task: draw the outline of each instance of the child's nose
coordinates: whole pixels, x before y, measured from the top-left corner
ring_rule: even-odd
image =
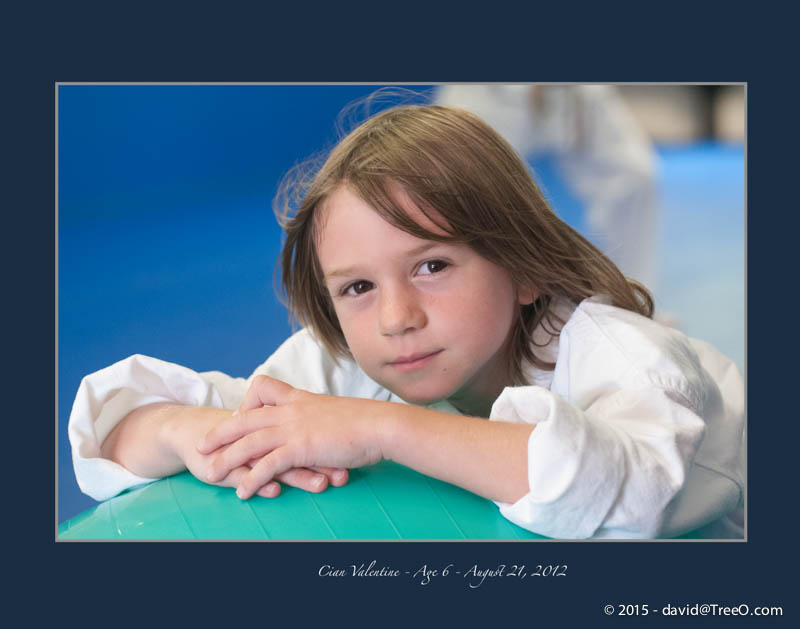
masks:
[[[412,330],[424,327],[427,321],[426,315],[419,302],[412,287],[396,287],[389,289],[381,290],[380,301],[379,323],[381,334],[391,336],[403,334]]]

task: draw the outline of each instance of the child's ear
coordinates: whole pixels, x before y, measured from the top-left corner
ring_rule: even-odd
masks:
[[[524,306],[529,305],[535,301],[539,296],[539,292],[532,288],[519,286],[517,289],[517,295],[518,303]]]

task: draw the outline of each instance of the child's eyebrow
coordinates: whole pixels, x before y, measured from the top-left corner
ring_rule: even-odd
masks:
[[[334,270],[324,275],[323,280],[326,284],[336,277],[349,276],[356,275],[362,269],[362,265],[354,265]],[[403,252],[402,257],[414,257],[422,254],[433,248],[437,247],[443,244],[439,242],[426,242],[426,243]]]

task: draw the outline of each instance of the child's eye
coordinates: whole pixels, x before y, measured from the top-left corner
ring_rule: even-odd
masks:
[[[428,275],[438,273],[442,271],[449,266],[449,263],[442,260],[432,260],[424,262],[419,268],[418,273],[420,275]]]
[[[350,283],[342,290],[342,295],[349,295],[353,296],[362,294],[367,292],[372,289],[374,285],[370,282],[361,280]]]

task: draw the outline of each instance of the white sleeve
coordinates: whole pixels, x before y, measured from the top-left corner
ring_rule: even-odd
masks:
[[[301,330],[285,341],[248,379],[232,377],[218,371],[199,373],[185,367],[143,355],[135,355],[84,377],[79,387],[70,416],[68,430],[77,482],[82,491],[96,500],[108,499],[126,489],[156,480],[135,475],[120,465],[100,456],[101,445],[110,432],[124,417],[137,408],[155,402],[172,402],[186,405],[234,409],[238,407],[254,377],[263,374],[285,381],[295,387],[317,393],[383,399],[389,394],[366,376],[354,362],[343,359],[337,362],[305,330]]]
[[[199,373],[185,367],[143,355],[133,355],[83,378],[75,398],[69,420],[68,432],[77,482],[82,491],[97,501],[107,499],[129,488],[156,480],[135,475],[120,465],[100,456],[101,444],[119,421],[136,408],[156,402],[173,402],[187,405],[223,408],[235,408],[246,392],[246,381],[241,378],[233,378],[219,372]]]
[[[597,399],[584,411],[544,388],[527,386],[505,389],[492,408],[490,419],[537,424],[528,441],[528,477],[530,492],[514,503],[497,503],[505,517],[522,527],[553,538],[653,538],[659,536],[670,503],[682,487],[696,451],[703,437],[704,423],[678,395],[663,389],[619,390]]]

